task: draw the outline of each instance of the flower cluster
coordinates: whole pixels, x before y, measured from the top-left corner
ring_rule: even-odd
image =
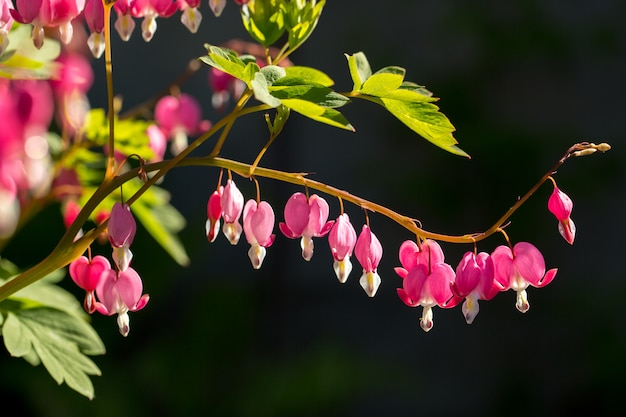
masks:
[[[309,261],[313,255],[314,246],[313,239],[328,236],[328,243],[334,260],[333,268],[340,283],[345,283],[352,269],[350,258],[354,252],[364,271],[359,283],[371,298],[375,295],[381,282],[377,269],[382,256],[382,245],[368,225],[364,225],[358,237],[347,213],[341,213],[336,220],[329,221],[329,207],[327,202],[317,194],[307,195],[296,191],[287,201],[284,208],[284,222],[280,222],[278,227],[284,236],[291,239],[300,239],[303,260]],[[250,199],[244,204],[244,197],[232,179],[228,179],[225,186],[219,186],[208,199],[207,210],[206,235],[209,242],[214,242],[219,233],[220,221],[224,221],[222,232],[232,245],[237,245],[242,231],[250,245],[248,255],[254,269],[260,269],[268,249],[274,241],[275,214],[270,204],[265,201]],[[240,217],[243,217],[243,228],[240,223]]]
[[[544,258],[538,248],[527,242],[499,246],[491,253],[471,251],[466,252],[455,269],[445,261],[444,253],[439,243],[431,239],[418,239],[417,242],[408,240],[401,244],[399,251],[400,267],[395,267],[395,272],[402,280],[402,288],[397,289],[398,297],[410,307],[423,306],[420,326],[425,332],[433,328],[433,307],[450,308],[462,303],[462,313],[467,323],[471,325],[479,311],[479,301],[491,300],[499,293],[510,289],[516,292],[516,307],[521,313],[529,310],[526,289],[530,286],[538,288],[548,285],[556,276],[557,269],[546,270]],[[296,191],[284,205],[284,222],[279,222],[279,229],[286,238],[300,239],[303,260],[309,261],[313,257],[314,239],[327,236],[334,262],[333,268],[340,283],[345,283],[352,270],[351,258],[353,251],[362,268],[362,274],[359,283],[370,298],[375,295],[382,281],[377,270],[383,251],[382,245],[366,223],[358,236],[347,214],[342,212],[334,221],[329,221],[329,204],[317,194],[309,195]],[[275,216],[272,208],[267,202],[250,199],[244,206],[244,198],[232,179],[228,179],[225,187],[220,185],[208,198],[206,232],[209,242],[215,241],[220,229],[220,220],[224,220],[223,233],[232,244],[237,245],[242,230],[251,246],[248,254],[254,268],[259,270],[266,255],[266,249],[273,243]],[[573,223],[569,217],[572,206],[570,198],[557,188],[555,182],[555,190],[549,200],[548,208],[559,219],[559,230],[568,243],[573,243]],[[243,228],[238,222],[243,213]]]
[[[45,29],[58,29],[59,37],[64,44],[69,44],[73,37],[73,23],[79,19],[83,19],[90,33],[87,43],[94,57],[100,58],[104,51],[104,6],[102,0],[17,0],[15,8],[10,0],[0,0],[0,54],[7,45],[7,34],[14,20],[20,23],[33,25],[32,38],[35,46],[40,49],[44,43]],[[201,0],[116,0],[112,6],[117,16],[114,26],[121,39],[125,41],[129,40],[135,28],[135,19],[141,19],[141,30],[143,39],[148,43],[157,31],[157,18],[165,18],[173,16],[177,11],[181,12],[180,21],[193,33],[197,32],[202,19],[200,10]],[[209,7],[215,15],[219,16],[226,5],[226,0],[209,0]],[[241,7],[249,2],[246,0],[234,0]]]
[[[120,333],[126,337],[129,332],[129,311],[137,311],[143,309],[149,301],[149,296],[143,293],[143,284],[139,275],[130,265],[132,254],[129,249],[136,232],[136,224],[128,205],[117,202],[112,208],[108,225],[108,237],[113,250],[112,256],[116,268],[112,268],[108,259],[100,255],[92,257],[81,256],[70,264],[69,271],[71,278],[78,286],[86,291],[84,302],[84,309],[91,314],[97,311],[107,316],[118,314],[117,321]]]

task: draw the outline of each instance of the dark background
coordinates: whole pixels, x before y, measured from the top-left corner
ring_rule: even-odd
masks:
[[[552,187],[546,183],[514,216],[507,230],[512,241],[532,241],[544,254],[548,268],[559,267],[557,279],[544,289],[528,289],[531,310],[523,315],[516,310],[514,292],[502,293],[486,304],[471,327],[464,322],[459,308],[434,311],[435,328],[426,335],[419,327],[420,308],[407,308],[395,294],[402,281],[393,271],[401,241],[415,238],[390,220],[370,212],[370,225],[385,247],[379,270],[383,282],[375,298],[369,299],[358,284],[358,263],[345,286],[336,281],[326,240],[316,239],[315,255],[309,264],[302,260],[298,242],[278,235],[260,271],[251,269],[244,240],[232,248],[221,234],[212,245],[205,241],[206,200],[217,183],[218,169],[184,168],[167,175],[164,185],[172,190],[172,202],[189,221],[181,235],[193,264],[181,269],[140,229],[137,234],[134,263],[152,299],[144,311],[132,314],[129,338],[120,337],[113,317],[94,316],[93,323],[107,346],[108,355],[94,358],[104,375],[93,379],[97,396],[92,402],[53,381],[44,370],[5,355],[1,358],[0,399],[16,405],[21,415],[53,416],[172,415],[259,416],[518,416],[620,415],[626,382],[626,318],[622,301],[626,288],[623,262],[624,210],[626,206],[624,132],[626,78],[626,4],[621,1],[459,1],[370,0],[357,2],[329,1],[313,37],[292,58],[298,64],[318,67],[334,78],[338,92],[352,89],[344,53],[365,52],[374,70],[391,64],[407,68],[407,79],[425,85],[441,98],[439,105],[457,128],[456,137],[471,160],[448,154],[419,138],[373,103],[355,102],[342,110],[358,131],[351,134],[292,115],[286,130],[262,160],[264,166],[291,171],[315,172],[310,176],[419,219],[428,230],[456,235],[485,230],[547,171],[570,145],[579,141],[610,142],[612,152],[569,161],[556,175],[559,186],[573,198],[577,241],[571,247],[558,235],[556,221],[545,206]],[[137,28],[129,44],[114,39],[115,86],[129,108],[169,84],[191,59],[203,54],[203,42],[218,44],[234,37],[246,39],[235,4],[230,0],[220,20],[213,17],[203,1],[204,20],[199,33],[191,36],[175,17],[161,20],[153,41],[144,44]],[[23,266],[43,257],[61,233],[58,208],[50,208],[2,254]],[[249,115],[236,124],[223,155],[250,163],[266,139],[262,117]],[[285,200],[301,188],[260,178],[261,197],[273,204],[279,222]],[[204,67],[182,89],[203,101],[206,118],[214,120]],[[104,106],[103,60],[93,62],[98,80],[91,95],[93,107]],[[468,246],[443,244],[448,262],[455,266]],[[365,219],[361,210],[349,204],[346,208],[358,230]],[[491,251],[504,240],[497,235],[479,244],[479,250]],[[254,196],[253,183],[239,177],[236,181],[248,199]],[[332,219],[339,213],[336,199],[329,198]]]

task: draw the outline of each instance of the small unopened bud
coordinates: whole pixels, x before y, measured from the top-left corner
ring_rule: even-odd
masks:
[[[598,150],[595,148],[587,148],[582,150],[573,152],[572,154],[573,156],[578,157],[590,155],[596,152]]]
[[[597,150],[601,151],[602,152],[606,152],[610,150],[611,148],[611,146],[607,143],[602,143],[596,146]]]

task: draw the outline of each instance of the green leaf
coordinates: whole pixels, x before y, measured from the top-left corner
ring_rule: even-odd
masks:
[[[331,89],[322,85],[304,84],[300,84],[303,80],[286,77],[273,84],[269,90],[273,96],[283,101],[289,99],[298,99],[308,101],[325,108],[337,108],[345,105],[350,101],[347,97],[335,92]]]
[[[346,55],[348,62],[351,77],[354,84],[353,91],[359,91],[362,87],[363,84],[372,74],[371,68],[367,59],[363,52],[358,52],[352,55]]]
[[[178,264],[185,266],[189,264],[190,260],[182,243],[176,235],[176,233],[183,229],[186,223],[185,218],[173,206],[169,204],[170,195],[166,190],[153,186],[147,191],[131,207],[132,211],[144,227],[152,236]],[[124,187],[139,187],[139,180],[126,183]]]
[[[269,89],[269,85],[266,78],[261,72],[255,74],[255,77],[251,84],[252,89],[254,93],[255,98],[259,101],[268,105],[272,107],[278,107],[281,103],[281,101],[270,94]]]
[[[312,102],[300,99],[285,99],[280,102],[285,106],[299,113],[316,121],[347,130],[354,131],[354,128],[340,112],[331,108],[326,108]]]
[[[54,60],[59,56],[61,49],[59,42],[46,37],[43,45],[39,50],[35,47],[31,36],[32,30],[31,25],[21,25],[15,22],[13,23],[12,28],[8,35],[9,42],[7,51],[0,58],[0,77],[15,79],[45,79],[52,78],[56,72],[57,66]]]
[[[205,46],[208,52],[208,56],[203,56],[199,58],[203,62],[236,78],[245,82],[250,87],[255,75],[260,69],[255,60],[241,59],[245,57],[238,57],[235,51],[229,49],[206,44]]]
[[[301,80],[306,84],[318,84],[326,87],[330,87],[334,85],[334,81],[325,73],[317,69],[311,67],[301,66],[290,66],[285,68],[286,74],[287,77]]]
[[[402,84],[404,80],[405,70],[398,67],[387,67],[370,76],[363,84],[359,92],[361,94],[365,94],[379,97],[380,96],[398,89]]]
[[[0,310],[5,311],[6,317],[2,326],[2,334],[7,351],[14,357],[22,357],[35,366],[41,362],[58,384],[65,382],[70,388],[91,399],[94,395],[93,385],[88,375],[100,375],[100,371],[93,361],[86,356],[105,353],[104,345],[95,331],[84,320],[60,310],[48,307],[25,308],[21,303],[8,299],[0,302]]]
[[[312,2],[293,1],[283,3],[283,8],[285,21],[285,25],[289,34],[288,37],[288,45],[291,50],[295,50],[306,41],[316,27],[326,0],[322,0],[316,3]]]
[[[457,142],[452,135],[455,129],[447,117],[439,112],[439,108],[435,105],[431,103],[425,103],[413,102],[384,98],[380,98],[381,104],[391,113],[412,130],[440,148],[457,155],[469,157],[469,155],[456,146]]]
[[[241,7],[241,14],[244,27],[252,38],[264,46],[269,47],[281,37],[285,30],[285,24],[283,11],[278,0],[257,0],[256,1],[248,3],[247,7]]]

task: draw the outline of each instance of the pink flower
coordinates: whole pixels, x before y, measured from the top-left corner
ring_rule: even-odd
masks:
[[[503,245],[496,248],[491,256],[495,269],[495,279],[504,290],[513,289],[517,294],[516,308],[523,313],[530,308],[527,298],[526,288],[530,285],[538,288],[548,285],[554,278],[558,269],[551,269],[546,272],[544,258],[538,249],[530,243],[524,242],[519,242],[512,248]]]
[[[86,291],[86,295],[83,304],[86,311],[90,314],[96,311],[96,302],[94,293],[104,276],[111,270],[111,266],[109,262],[105,257],[99,255],[94,257],[90,261],[87,257],[82,256],[71,263],[69,267],[69,273],[72,279],[78,286]]]
[[[359,282],[369,297],[374,297],[381,283],[381,279],[377,271],[378,265],[382,257],[383,251],[381,243],[371,231],[368,225],[364,225],[355,245],[355,255],[364,270]]]
[[[345,283],[352,270],[352,265],[350,259],[357,240],[356,232],[349,219],[349,217],[345,212],[338,217],[329,233],[328,239],[332,255],[334,259],[333,268],[340,283]]]
[[[117,202],[113,206],[109,219],[108,228],[109,240],[113,248],[113,258],[120,271],[124,271],[128,268],[133,256],[129,248],[133,241],[136,231],[136,223],[128,205]]]
[[[191,33],[196,33],[202,20],[202,15],[198,9],[202,0],[177,0],[179,7],[182,12],[181,17],[181,22],[188,28]]]
[[[95,58],[101,58],[105,48],[104,33],[104,10],[102,0],[87,0],[84,11],[85,20],[90,31],[90,35],[87,41],[90,50]]]
[[[458,297],[466,299],[462,306],[462,311],[467,323],[471,324],[479,311],[478,300],[491,300],[502,289],[498,283],[494,278],[494,264],[489,254],[482,252],[477,255],[473,252],[469,251],[464,254],[462,259],[457,267],[455,280],[452,286],[453,293]]]
[[[128,41],[130,38],[135,27],[135,23],[132,17],[131,12],[131,3],[135,0],[116,0],[113,7],[116,12],[117,16],[114,26],[120,37],[123,41]]]
[[[193,97],[184,93],[182,93],[177,96],[165,96],[158,101],[155,107],[155,120],[165,135],[173,141],[172,146],[172,152],[176,155],[186,148],[188,144],[188,135],[192,135],[206,127],[206,122],[201,121],[201,107],[197,100]]]
[[[279,227],[282,233],[287,237],[292,239],[301,238],[302,257],[309,262],[313,254],[314,245],[312,237],[322,237],[328,233],[333,224],[333,221],[327,221],[329,213],[329,207],[327,202],[322,198],[315,194],[308,198],[302,193],[298,192],[293,194],[287,202],[284,211],[285,222],[279,223]]]
[[[0,0],[0,55],[2,55],[8,46],[9,43],[8,34],[12,26],[14,20],[12,16],[10,10],[14,8],[11,0]]]
[[[211,102],[214,109],[220,112],[224,110],[232,95],[236,99],[241,95],[246,85],[242,81],[237,79],[229,74],[212,67],[208,73],[209,86],[213,91]]]
[[[129,267],[124,271],[117,272],[113,270],[108,270],[103,276],[100,283],[97,288],[96,292],[99,302],[96,303],[96,308],[99,313],[109,316],[118,313],[117,321],[120,333],[125,337],[129,334],[129,322],[128,311],[138,311],[144,308],[149,300],[149,295],[146,294],[142,295],[143,289],[142,279],[134,269]]]
[[[167,139],[165,135],[161,129],[155,124],[151,124],[146,130],[146,133],[149,139],[149,148],[153,151],[154,155],[150,160],[152,162],[158,162],[163,160],[166,151],[167,145]]]
[[[439,244],[435,241],[430,239],[426,239],[418,246],[415,242],[408,240],[402,243],[399,250],[399,257],[402,267],[397,267],[393,269],[401,278],[405,278],[410,270],[420,263],[426,266],[438,264],[444,262],[444,254]]]
[[[177,11],[178,5],[174,0],[134,0],[131,4],[131,12],[132,16],[138,18],[143,17],[142,26],[142,35],[145,41],[149,42],[152,38],[157,28],[156,17],[169,17]]]
[[[73,36],[73,28],[71,22],[74,19],[82,12],[85,6],[85,0],[16,0],[16,9],[11,11],[13,18],[20,23],[33,25],[33,40],[36,47],[40,49],[44,41],[44,28],[49,27],[59,27],[61,41],[65,44],[69,44]]]
[[[209,198],[207,205],[207,215],[208,219],[206,223],[206,232],[207,238],[210,243],[214,242],[219,232],[220,228],[220,219],[222,216],[221,200],[224,188],[219,186],[219,189],[214,191]]]
[[[455,273],[451,266],[444,262],[444,255],[439,244],[435,241],[428,239],[418,245],[412,241],[404,241],[399,250],[399,257],[402,267],[395,268],[395,272],[403,279],[403,288],[398,288],[397,293],[401,300],[410,307],[423,306],[423,311],[419,326],[426,332],[433,328],[433,316],[432,307],[437,306],[444,308],[451,308],[458,304],[462,298],[454,296],[451,288],[455,279]]]
[[[575,236],[576,228],[574,223],[570,217],[573,207],[573,203],[569,196],[560,190],[554,182],[554,189],[548,201],[548,209],[557,219],[559,221],[558,228],[560,234],[569,244],[573,244]]]
[[[242,227],[239,221],[244,205],[244,197],[233,181],[229,179],[223,191],[220,203],[222,210],[222,216],[224,221],[223,230],[224,234],[232,245],[236,245],[238,242],[242,231]]]
[[[248,254],[254,269],[259,269],[265,257],[267,248],[273,243],[275,236],[272,232],[274,227],[275,219],[273,210],[267,202],[263,201],[259,203],[251,199],[245,205],[243,212],[243,229],[247,240],[251,247]]]

